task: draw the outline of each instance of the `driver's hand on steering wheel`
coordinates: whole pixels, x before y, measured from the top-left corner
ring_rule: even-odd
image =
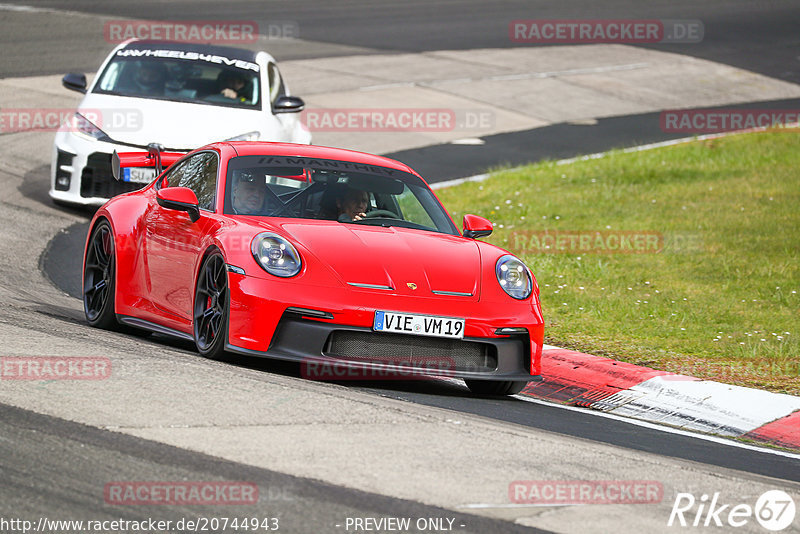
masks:
[[[359,221],[366,218],[366,214],[363,212],[358,212],[351,217],[351,215],[347,213],[343,213],[336,219],[340,222],[348,222]]]

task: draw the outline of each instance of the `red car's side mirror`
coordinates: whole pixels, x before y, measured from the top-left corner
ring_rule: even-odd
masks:
[[[200,219],[199,208],[199,202],[194,191],[186,187],[168,187],[157,190],[156,195],[157,201],[159,205],[167,209],[187,212],[193,223]]]
[[[469,238],[473,239],[490,235],[493,230],[493,224],[487,219],[476,215],[466,214],[463,218],[463,236]]]

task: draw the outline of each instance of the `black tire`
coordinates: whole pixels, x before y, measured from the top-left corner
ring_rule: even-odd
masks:
[[[522,391],[528,382],[526,381],[501,381],[479,380],[465,380],[467,386],[472,392],[478,395],[495,396],[505,396],[517,394]]]
[[[210,359],[220,360],[225,358],[225,346],[227,337],[229,308],[229,292],[227,272],[224,259],[219,252],[212,252],[204,261],[199,273],[195,292],[193,321],[194,337],[198,352],[203,356]]]
[[[88,322],[91,326],[104,329],[117,330],[119,326],[116,319],[115,310],[115,273],[116,263],[113,232],[108,221],[103,220],[94,228],[86,250],[83,277],[83,287],[82,291],[85,315]]]

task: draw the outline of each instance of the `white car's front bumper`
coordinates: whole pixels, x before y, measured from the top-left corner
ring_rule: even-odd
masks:
[[[135,151],[141,149],[91,139],[66,131],[59,131],[56,136],[52,152],[49,195],[54,201],[85,206],[100,206],[113,196],[142,188],[145,184],[118,182],[112,177],[110,160],[113,151]]]

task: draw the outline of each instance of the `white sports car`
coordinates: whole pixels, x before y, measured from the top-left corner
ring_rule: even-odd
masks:
[[[171,42],[131,40],[116,47],[106,59],[88,88],[85,75],[72,73],[65,75],[62,82],[65,87],[86,94],[68,125],[56,134],[52,156],[50,196],[56,203],[93,206],[99,206],[113,196],[141,188],[155,178],[154,169],[141,169],[127,174],[118,181],[111,174],[111,156],[114,151],[127,152],[157,144],[165,151],[186,152],[215,141],[262,140],[309,144],[312,135],[298,118],[305,104],[300,98],[290,96],[273,57],[266,53],[228,47]]]

